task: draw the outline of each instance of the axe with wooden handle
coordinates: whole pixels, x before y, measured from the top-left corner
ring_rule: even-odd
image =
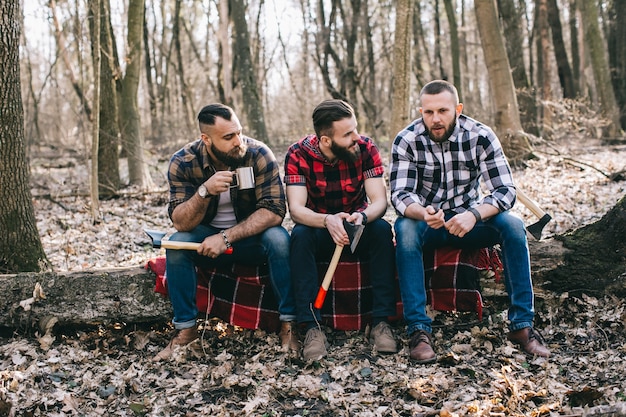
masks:
[[[343,245],[336,245],[336,247],[321,285],[314,303],[314,307],[317,309],[321,309],[340,258],[343,250]],[[347,222],[344,218],[344,227],[349,237],[351,253],[354,253],[363,232],[365,225],[356,225],[353,223]]]
[[[526,227],[526,229],[535,239],[540,240],[541,238],[542,231],[546,224],[552,219],[551,216],[544,211],[520,189],[517,189],[516,192],[518,200],[525,206],[536,216],[539,218],[539,221],[533,224]]]
[[[144,229],[144,231],[151,239],[153,247],[157,249],[161,248],[179,250],[197,250],[201,244],[196,242],[176,241],[171,241],[167,239],[163,239],[166,233],[160,231]],[[224,254],[232,254],[233,250],[232,247],[225,250]]]

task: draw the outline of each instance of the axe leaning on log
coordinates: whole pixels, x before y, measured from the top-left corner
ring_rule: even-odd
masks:
[[[526,229],[535,239],[540,240],[541,238],[542,231],[546,224],[551,220],[551,216],[544,211],[532,200],[521,190],[518,187],[516,190],[517,198],[520,202],[530,210],[533,214],[539,218],[539,221],[526,227]]]

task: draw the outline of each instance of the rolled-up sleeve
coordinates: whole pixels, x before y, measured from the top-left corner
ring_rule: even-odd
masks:
[[[416,193],[418,182],[415,157],[413,150],[410,145],[414,140],[415,136],[412,131],[406,130],[401,132],[395,139],[392,147],[390,167],[390,180],[391,202],[397,212],[402,216],[410,204],[417,203],[423,206],[425,205],[424,199]]]
[[[480,166],[483,180],[490,193],[484,197],[482,203],[492,205],[496,207],[501,211],[505,211],[512,208],[516,199],[516,191],[510,168],[501,146],[500,142],[496,135],[489,129],[487,129],[487,134],[481,136],[478,140],[478,146],[482,147],[484,151]]]
[[[276,214],[282,218],[286,216],[286,201],[283,183],[280,176],[279,166],[273,153],[267,146],[260,146],[255,157],[255,162],[257,175],[256,180],[261,186],[256,188],[261,191],[257,198],[256,208],[264,208]]]

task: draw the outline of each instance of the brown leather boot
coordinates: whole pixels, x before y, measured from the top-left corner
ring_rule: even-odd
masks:
[[[422,364],[436,361],[436,355],[432,347],[432,343],[431,334],[423,330],[417,330],[411,334],[411,337],[409,345],[410,354],[410,358],[416,362]]]
[[[170,358],[174,350],[178,347],[185,346],[198,339],[198,333],[197,326],[192,326],[194,327],[178,330],[176,334],[168,344],[166,348],[165,348],[154,357],[153,356],[152,361],[156,362],[168,359]]]
[[[279,333],[280,340],[282,349],[286,351],[299,352],[301,345],[299,340],[295,322],[281,322],[281,329]]]
[[[542,357],[550,357],[550,352],[544,345],[544,341],[540,334],[531,327],[528,327],[508,333],[508,339],[512,342],[518,344],[526,353]]]

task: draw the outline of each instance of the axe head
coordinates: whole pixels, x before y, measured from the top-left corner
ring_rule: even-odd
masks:
[[[533,224],[526,227],[526,229],[536,240],[540,240],[541,239],[542,231],[546,224],[551,220],[551,216],[547,213],[542,216],[540,220]]]
[[[144,229],[144,231],[150,238],[152,242],[153,248],[157,249],[161,248],[161,242],[166,233],[164,232],[153,230]]]
[[[343,224],[346,231],[348,235],[350,242],[350,249],[353,254],[358,244],[362,234],[365,227],[364,225],[357,225],[353,223],[349,222],[344,219]]]

